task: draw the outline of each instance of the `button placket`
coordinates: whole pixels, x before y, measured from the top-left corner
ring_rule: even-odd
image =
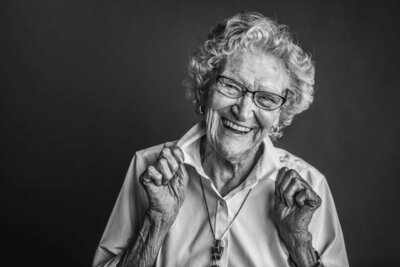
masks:
[[[227,203],[222,199],[217,199],[216,207],[216,211],[215,232],[217,238],[222,238],[222,237],[229,225],[229,216],[228,212]],[[228,238],[229,234],[227,234],[223,239],[224,252],[221,259],[219,263],[220,265],[218,266],[227,266],[228,248]]]
[[[224,233],[228,227],[229,225],[229,219],[227,206],[224,200],[222,199],[218,199],[217,202],[216,221],[216,225],[215,229],[216,235],[217,238],[221,238]]]

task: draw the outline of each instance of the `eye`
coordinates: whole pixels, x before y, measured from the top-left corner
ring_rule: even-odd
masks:
[[[279,102],[279,98],[275,97],[271,96],[273,95],[268,95],[264,94],[266,95],[260,95],[257,97],[258,101],[263,103],[266,104],[278,104]]]
[[[239,85],[236,84],[232,81],[228,79],[222,77],[217,81],[219,91],[226,96],[236,98],[239,96],[241,96],[242,90]]]
[[[227,88],[227,89],[238,90],[236,91],[241,91],[241,89],[239,88],[240,87],[231,82],[226,80],[222,80],[222,78],[219,82],[220,85]]]

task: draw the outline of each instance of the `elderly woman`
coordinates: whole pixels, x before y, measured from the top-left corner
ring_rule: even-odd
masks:
[[[324,176],[308,163],[284,150],[274,147],[271,141],[282,136],[282,129],[291,123],[295,115],[307,109],[313,100],[314,67],[310,57],[293,41],[285,26],[280,25],[258,13],[241,13],[225,20],[212,29],[207,41],[194,53],[189,66],[189,78],[186,84],[189,100],[193,102],[197,113],[201,115],[201,121],[176,142],[163,144],[137,152],[134,156],[121,191],[95,255],[93,266],[292,266],[348,266],[344,240],[333,200]]]

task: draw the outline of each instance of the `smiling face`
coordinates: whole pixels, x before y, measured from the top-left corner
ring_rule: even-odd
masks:
[[[206,104],[206,115],[207,137],[208,142],[220,156],[228,160],[240,160],[257,151],[262,141],[268,134],[272,126],[278,122],[280,109],[269,111],[257,107],[253,101],[253,95],[248,93],[238,99],[229,98],[223,95],[217,89],[215,82],[210,88]],[[285,87],[287,88],[289,79],[280,60],[273,56],[263,53],[255,53],[247,52],[239,55],[228,57],[224,69],[220,74],[229,78],[245,86],[251,91],[262,91],[269,92],[284,96]]]

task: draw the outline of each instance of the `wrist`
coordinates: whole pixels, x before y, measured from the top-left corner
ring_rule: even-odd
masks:
[[[288,250],[290,255],[289,258],[289,262],[292,261],[292,266],[299,267],[311,267],[318,266],[319,256],[314,249],[312,245],[312,236],[308,231],[307,233],[295,234],[290,235],[290,241],[288,245]]]
[[[320,256],[320,255],[317,250],[314,249],[314,253],[317,261],[314,265],[314,263],[309,263],[312,264],[307,266],[316,267],[323,267],[322,262]],[[289,266],[292,267],[298,267],[301,265],[297,265],[293,260],[289,254],[288,262]]]

